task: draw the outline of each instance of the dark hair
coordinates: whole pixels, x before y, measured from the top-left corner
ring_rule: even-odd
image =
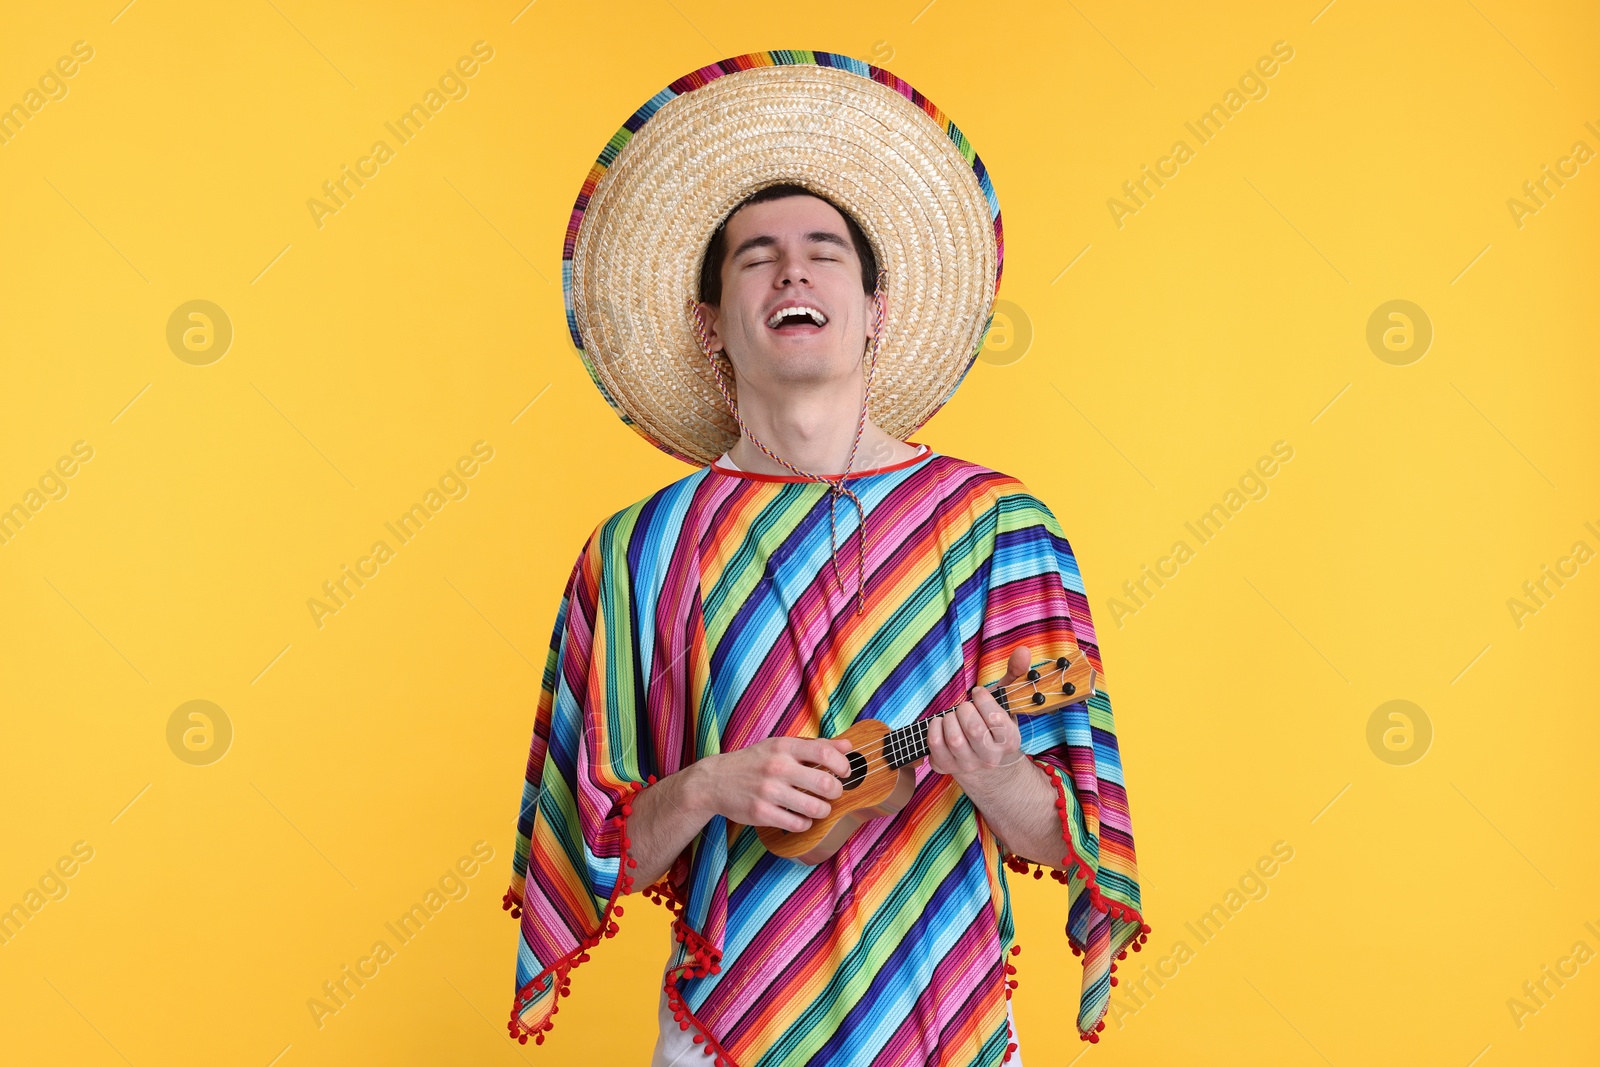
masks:
[[[800,195],[813,196],[833,206],[844,218],[850,238],[860,262],[863,291],[869,295],[874,292],[878,270],[876,258],[871,246],[854,217],[827,197],[798,184],[778,184],[763,188],[745,199],[730,212],[713,234],[701,264],[698,295],[701,302],[719,307],[722,294],[721,271],[727,252],[726,229],[728,220],[746,205]]]

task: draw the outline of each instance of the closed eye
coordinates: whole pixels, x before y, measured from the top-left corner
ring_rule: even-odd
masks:
[[[765,265],[774,261],[770,259],[758,259],[756,260],[747,260],[744,265],[746,267]],[[823,262],[841,262],[840,258],[828,256],[817,256],[813,258]]]

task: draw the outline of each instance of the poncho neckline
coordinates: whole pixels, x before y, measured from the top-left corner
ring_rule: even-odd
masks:
[[[917,455],[890,465],[849,472],[846,476],[835,473],[823,474],[824,478],[835,480],[842,478],[849,480],[902,470],[930,459],[937,453],[929,447]],[[805,482],[813,480],[801,476],[790,474],[782,475],[751,471],[723,466],[720,458],[709,465],[710,471],[724,476],[770,482]],[[906,441],[914,447],[925,448],[920,442]]]

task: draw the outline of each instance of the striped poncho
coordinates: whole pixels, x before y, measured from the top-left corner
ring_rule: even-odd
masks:
[[[543,1041],[574,967],[618,927],[614,914],[624,893],[639,892],[673,910],[675,939],[663,986],[675,1019],[719,1066],[996,1065],[1010,1057],[1007,1003],[1018,971],[1006,868],[1027,872],[1027,861],[1008,853],[955,780],[916,763],[916,792],[900,812],[868,821],[829,859],[813,867],[767,853],[753,829],[715,815],[654,887],[632,884],[627,819],[636,793],[698,759],[779,735],[832,737],[862,716],[899,727],[968,699],[972,686],[1002,679],[1011,650],[1026,644],[1035,662],[1081,651],[1102,668],[1078,565],[1055,517],[1018,479],[934,451],[847,478],[865,511],[867,611],[856,614],[858,510],[847,502],[836,510],[839,585],[831,562],[829,486],[805,479],[706,466],[601,522],[578,555],[558,610],[538,702],[506,907],[521,919],[511,1035]],[[1067,941],[1084,963],[1075,1020],[1080,1038],[1098,1040],[1118,959],[1145,941],[1133,838],[1110,699],[1104,681],[1089,700],[1019,720],[1023,748],[1057,783],[1063,855],[1039,857],[1060,886]]]

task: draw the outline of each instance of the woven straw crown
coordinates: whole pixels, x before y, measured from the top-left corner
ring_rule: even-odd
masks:
[[[827,52],[777,51],[742,55],[695,71],[655,95],[613,136],[591,170],[574,205],[563,253],[563,287],[569,331],[590,376],[622,420],[666,453],[702,467],[738,442],[739,431],[692,328],[685,304],[697,295],[700,266],[712,233],[744,198],[771,184],[792,183],[814,190],[847,210],[857,220],[887,275],[888,317],[880,347],[868,414],[887,433],[905,440],[947,401],[972,365],[988,327],[1002,271],[1003,246],[1000,210],[985,168],[961,132],[927,99],[893,74],[860,61]],[[724,377],[733,383],[732,365],[718,352]]]

